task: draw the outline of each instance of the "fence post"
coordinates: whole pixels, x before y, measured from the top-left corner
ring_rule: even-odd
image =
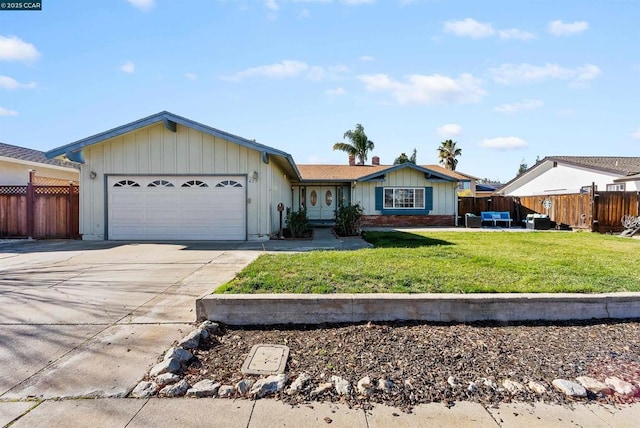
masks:
[[[35,195],[34,188],[35,170],[29,170],[29,181],[27,187],[26,204],[27,202],[27,236],[29,239],[33,239],[34,232],[35,210]]]
[[[590,194],[591,194],[591,203],[592,207],[591,224],[591,231],[595,233],[598,229],[599,224],[597,214],[598,216],[598,207],[599,195],[595,192],[597,191],[597,187],[594,182],[592,182]]]
[[[72,239],[73,215],[72,216],[73,208],[73,181],[69,181],[69,185],[67,201],[67,232],[66,236],[68,239]]]

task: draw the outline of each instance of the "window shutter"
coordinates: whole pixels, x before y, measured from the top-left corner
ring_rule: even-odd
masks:
[[[429,211],[433,210],[433,187],[426,187],[424,188],[425,192],[425,210]]]
[[[378,211],[382,211],[384,202],[383,187],[375,187],[375,210]]]

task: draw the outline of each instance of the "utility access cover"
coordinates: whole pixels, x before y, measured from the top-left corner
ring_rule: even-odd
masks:
[[[250,352],[243,365],[241,371],[244,374],[254,374],[259,375],[268,374],[279,374],[284,373],[289,353],[289,347],[282,345],[258,344],[252,347]]]

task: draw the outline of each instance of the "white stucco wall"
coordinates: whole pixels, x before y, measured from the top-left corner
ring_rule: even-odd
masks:
[[[366,215],[378,215],[382,213],[375,210],[375,187],[433,187],[433,210],[428,213],[431,215],[454,215],[456,211],[457,197],[457,182],[435,182],[426,180],[424,173],[415,170],[410,168],[404,168],[387,174],[385,181],[381,182],[359,182],[352,190],[352,199],[353,203],[359,202],[363,208]]]
[[[263,239],[276,230],[274,215],[277,203],[273,198],[284,199],[284,203],[291,204],[290,185],[288,179],[272,159],[268,165],[262,161],[261,152],[233,143],[178,124],[176,133],[166,130],[163,124],[159,123],[91,146],[83,151],[85,162],[82,168],[80,203],[80,232],[85,240],[104,240],[105,222],[105,174],[147,174],[151,175],[172,174],[180,175],[199,174],[230,174],[247,175],[247,234],[249,239]],[[254,171],[259,172],[257,181],[251,178]],[[90,178],[91,170],[97,174],[95,179]]]
[[[29,170],[36,170],[36,176],[59,179],[68,181],[72,180],[77,182],[79,178],[79,171],[61,167],[49,166],[45,164],[30,162],[17,162],[9,160],[0,160],[0,185],[19,185],[26,186],[29,182]]]
[[[571,193],[579,193],[582,186],[589,186],[593,183],[597,184],[598,190],[605,191],[607,184],[613,184],[615,179],[620,176],[577,167],[560,164],[553,168],[553,162],[548,162],[548,164],[542,165],[535,171],[531,172],[532,176],[522,177],[529,180],[520,185],[517,181],[503,191],[506,196],[520,196]]]

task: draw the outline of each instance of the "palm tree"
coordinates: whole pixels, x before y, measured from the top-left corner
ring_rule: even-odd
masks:
[[[350,140],[350,143],[338,142],[333,145],[333,150],[339,150],[345,152],[358,158],[359,164],[364,164],[367,159],[368,152],[374,149],[374,143],[368,139],[361,124],[357,124],[354,130],[349,130],[344,133],[343,138]]]
[[[462,152],[461,149],[456,147],[457,143],[449,139],[442,142],[438,149],[439,153],[440,163],[446,168],[451,170],[455,170],[457,165],[458,161],[456,157],[461,155]]]

